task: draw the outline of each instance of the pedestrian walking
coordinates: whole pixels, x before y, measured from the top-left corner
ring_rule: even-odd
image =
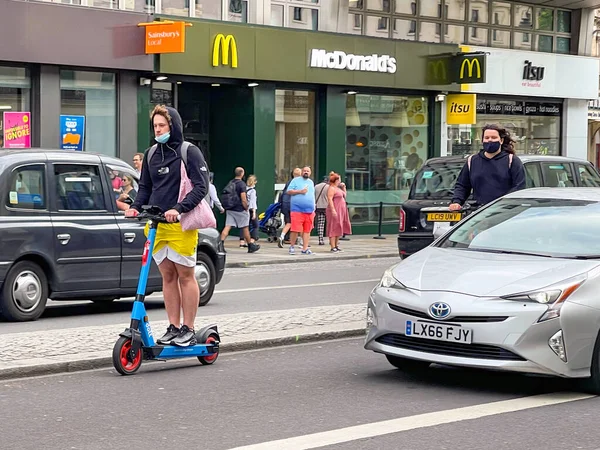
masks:
[[[257,193],[256,189],[257,179],[255,175],[250,175],[248,178],[246,183],[247,187],[247,191],[246,191],[248,202],[250,218],[249,223],[249,231],[252,243],[255,243],[259,239],[258,234],[259,228],[257,208]],[[246,243],[243,239],[242,231],[240,229],[240,247],[247,247]]]
[[[309,255],[313,253],[309,248],[310,234],[313,228],[315,209],[315,197],[314,182],[310,179],[311,173],[311,168],[307,166],[302,169],[302,177],[294,178],[288,187],[287,191],[291,196],[291,224],[290,243],[289,254],[295,254],[295,247],[294,245],[299,234],[302,234],[302,254]]]
[[[328,205],[327,193],[329,188],[329,177],[324,177],[321,183],[315,186],[316,204],[316,223],[318,239],[318,245],[324,245],[324,240],[326,220],[326,213]]]
[[[513,191],[525,189],[526,185],[525,172],[523,164],[519,157],[515,155],[514,142],[508,131],[496,125],[487,125],[482,128],[482,135],[483,149],[477,154],[469,156],[459,175],[455,185],[453,198],[449,208],[452,211],[460,210],[473,191],[475,200],[475,207],[481,207]]]
[[[334,253],[340,252],[339,241],[341,236],[351,234],[351,227],[346,200],[346,186],[341,181],[340,175],[334,172],[331,172],[329,180],[330,185],[327,196],[328,201],[327,216],[327,234],[331,248],[330,251]]]
[[[301,176],[302,172],[301,168],[295,168],[291,173],[291,178],[285,185],[283,189],[280,197],[281,207],[281,211],[284,217],[284,227],[278,240],[278,244],[279,248],[283,248],[286,236],[290,230],[291,226],[291,195],[287,192],[290,184],[294,179]]]
[[[222,215],[225,211],[217,194],[216,188],[214,184],[214,173],[210,171],[209,181],[210,179],[209,191],[210,199],[209,204],[211,208],[211,210],[215,206],[216,206]]]
[[[248,248],[248,253],[254,253],[260,249],[259,245],[251,241],[249,230],[250,215],[247,194],[247,187],[243,180],[245,170],[241,167],[235,168],[235,178],[230,181],[221,193],[221,202],[223,207],[226,211],[226,221],[225,226],[221,234],[221,239],[224,249],[224,242],[228,235],[232,227],[240,229]]]
[[[199,288],[195,277],[196,255],[198,240],[198,230],[183,231],[181,224],[177,221],[179,216],[196,208],[208,193],[209,187],[207,164],[200,150],[195,145],[189,145],[187,152],[187,163],[185,167],[187,174],[193,185],[193,189],[179,202],[181,178],[181,147],[184,142],[182,120],[176,109],[162,105],[157,105],[151,115],[157,148],[149,159],[147,151],[144,156],[138,192],[134,202],[124,214],[128,217],[137,216],[143,205],[151,204],[162,209],[168,223],[160,224],[157,231],[153,256],[162,276],[165,307],[170,324],[166,332],[157,342],[162,345],[190,346],[196,344],[194,324],[200,298]],[[179,321],[183,310],[183,324]],[[146,236],[150,228],[146,225]]]

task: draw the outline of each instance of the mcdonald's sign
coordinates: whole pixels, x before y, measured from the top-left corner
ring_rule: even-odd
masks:
[[[452,83],[451,74],[451,57],[447,56],[430,58],[427,64],[427,69],[426,74],[427,80],[427,84],[432,85],[444,85]]]
[[[221,59],[221,65],[229,65],[229,56],[231,51],[231,68],[238,68],[238,57],[237,46],[235,38],[233,35],[225,35],[221,33],[216,35],[213,43],[212,62],[213,67],[219,66],[219,59]]]
[[[457,56],[456,64],[457,74],[456,82],[462,84],[466,84],[485,83],[486,79],[486,54],[463,54]]]

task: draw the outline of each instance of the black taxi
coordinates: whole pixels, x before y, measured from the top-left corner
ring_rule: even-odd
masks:
[[[36,320],[44,311],[48,300],[74,300],[111,301],[118,298],[135,296],[145,240],[144,231],[145,223],[125,219],[123,205],[135,195],[139,178],[135,170],[121,159],[99,154],[66,150],[27,149],[23,150],[3,150],[0,155],[0,314],[5,320],[16,321]],[[224,274],[226,255],[220,244],[219,232],[214,229],[199,230],[198,258],[196,276],[200,289],[200,304],[206,305]],[[153,260],[146,295],[162,290],[162,278]]]

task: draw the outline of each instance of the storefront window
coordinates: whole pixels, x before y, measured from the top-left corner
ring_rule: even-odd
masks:
[[[91,72],[83,71],[60,70],[61,108],[60,115],[85,116],[84,151],[97,152],[113,156],[117,156],[116,147],[117,138],[116,123],[116,77],[114,73]]]
[[[310,91],[282,90],[276,90],[276,123],[275,146],[275,183],[285,183],[289,180],[291,171],[296,167],[311,166],[314,174],[315,148],[315,93]]]
[[[379,219],[379,202],[384,202],[383,221],[397,221],[400,203],[406,200],[412,182],[416,173],[428,157],[428,101],[426,97],[370,95],[347,95],[346,120],[346,183],[348,191],[347,199],[349,204],[351,218],[354,223],[376,223]]]
[[[31,82],[28,69],[24,68],[10,67],[0,66],[0,148],[3,148],[3,112],[30,112],[30,96]],[[35,128],[35,123],[31,125]]]
[[[549,155],[560,155],[560,128],[562,109],[562,103],[547,103],[522,101],[478,99],[477,110],[477,125],[455,125],[448,128],[448,154],[455,155],[463,155],[477,152],[482,148],[481,137],[481,128],[487,124],[497,124],[507,129],[516,142],[515,149],[518,154]]]

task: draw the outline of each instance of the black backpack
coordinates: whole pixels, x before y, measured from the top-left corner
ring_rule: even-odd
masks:
[[[222,205],[225,210],[232,210],[242,205],[241,199],[239,194],[236,188],[238,181],[234,179],[230,181],[222,191],[220,200]]]

